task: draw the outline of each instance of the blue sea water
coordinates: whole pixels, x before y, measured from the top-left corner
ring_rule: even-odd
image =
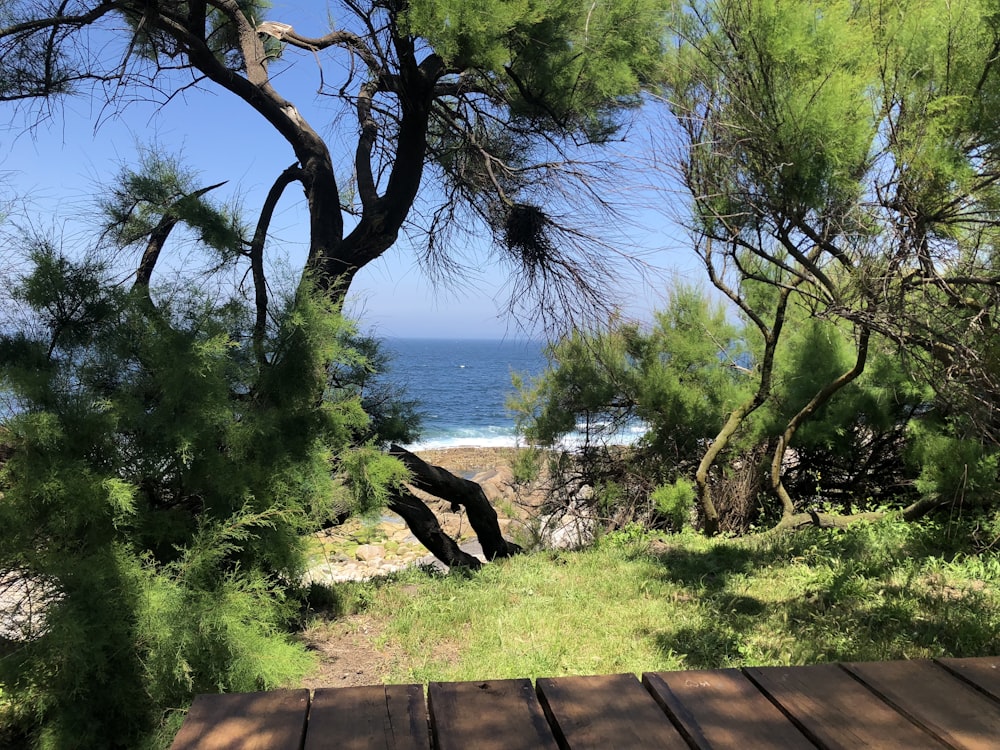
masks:
[[[506,409],[506,399],[514,392],[511,377],[514,372],[528,377],[540,374],[545,366],[543,342],[516,340],[416,339],[387,338],[383,342],[385,350],[392,355],[388,376],[391,381],[405,388],[407,398],[418,402],[423,419],[420,441],[408,447],[412,449],[427,449],[463,446],[493,447],[514,445],[516,441],[514,417]]]

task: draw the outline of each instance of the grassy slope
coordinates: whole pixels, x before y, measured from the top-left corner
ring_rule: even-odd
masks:
[[[653,541],[639,533],[618,533],[590,551],[531,554],[489,566],[477,575],[437,577],[414,570],[387,584],[345,584],[336,590],[336,598],[384,623],[383,645],[398,656],[385,681],[471,680],[772,664],[799,664],[835,660],[860,660],[1000,654],[1000,559],[995,551],[971,556],[956,551],[969,546],[967,533],[933,524],[911,525],[884,521],[841,531],[814,530],[787,536],[738,540],[708,540],[687,534]]]

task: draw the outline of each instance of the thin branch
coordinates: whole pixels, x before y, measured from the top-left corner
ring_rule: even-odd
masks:
[[[267,288],[263,262],[263,252],[269,227],[276,207],[286,187],[293,182],[302,180],[302,171],[297,164],[293,164],[281,173],[269,190],[259,216],[254,235],[248,250],[255,292],[255,320],[253,328],[253,348],[259,364],[266,365],[267,361],[264,346],[268,307]]]

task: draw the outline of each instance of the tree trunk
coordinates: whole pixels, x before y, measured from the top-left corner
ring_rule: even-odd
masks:
[[[760,368],[760,380],[753,396],[731,412],[725,424],[704,453],[695,475],[699,500],[704,516],[704,533],[711,536],[718,532],[719,514],[711,495],[709,473],[715,461],[726,447],[732,437],[747,418],[763,404],[770,396],[776,349],[785,323],[787,306],[792,290],[791,286],[781,288],[776,304],[773,320],[770,326],[738,295],[734,293],[716,273],[711,260],[711,239],[703,257],[712,283],[740,307],[761,333],[765,346]]]
[[[783,516],[780,522],[767,533],[786,531],[793,531],[811,527],[830,529],[835,528],[843,529],[858,521],[875,521],[884,518],[886,514],[882,512],[870,512],[847,515],[824,513],[820,513],[815,510],[801,513],[787,515]]]
[[[389,509],[402,517],[415,537],[444,564],[450,567],[462,567],[475,570],[482,566],[479,559],[461,550],[458,544],[442,530],[435,516],[425,504],[409,492],[402,490],[394,493],[388,505]]]
[[[731,413],[723,427],[703,455],[696,472],[695,478],[700,502],[704,519],[704,533],[709,536],[715,535],[719,529],[719,514],[712,497],[709,481],[709,473],[716,459],[728,444],[730,439],[748,415],[758,407],[764,400],[759,398],[760,392]]]
[[[778,524],[764,534],[778,533],[784,531],[795,531],[810,527],[825,528],[846,528],[857,521],[876,521],[885,518],[887,514],[881,511],[847,514],[821,513],[814,510],[792,514],[784,516]],[[915,502],[903,509],[901,515],[903,520],[909,522],[915,521],[946,505],[948,501],[943,501],[937,498],[924,498]]]
[[[480,486],[476,483],[454,475],[441,467],[428,464],[414,454],[395,444],[390,447],[389,454],[400,459],[413,474],[413,484],[419,489],[451,502],[453,506],[465,506],[469,520],[476,533],[487,560],[509,557],[521,551],[519,546],[504,539],[500,530],[497,515]]]
[[[782,481],[782,463],[785,452],[800,425],[810,417],[834,395],[863,373],[866,363],[871,330],[862,327],[859,341],[856,362],[852,368],[822,388],[788,423],[784,432],[778,439],[778,443],[772,458],[771,473],[771,487],[783,505],[781,526],[786,519],[794,516],[794,504]]]

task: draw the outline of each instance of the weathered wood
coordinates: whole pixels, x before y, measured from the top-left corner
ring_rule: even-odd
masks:
[[[390,685],[376,686],[317,689],[314,693],[309,714],[308,731],[304,750],[429,750],[429,731],[426,705],[422,685]]]
[[[428,699],[432,736],[436,750],[555,750],[558,746],[529,679],[515,679],[480,682],[446,683],[432,682],[428,688]]]
[[[815,747],[788,719],[743,673],[736,669],[644,673],[642,682],[660,705],[672,716],[691,746],[699,748],[742,750],[746,748],[766,747],[772,750],[795,750]]]
[[[641,686],[631,675],[539,679],[534,689],[529,679],[465,683],[430,683],[426,704],[420,685],[385,686],[317,690],[306,722],[309,692],[305,690],[198,696],[173,744],[173,750],[258,749],[382,748],[386,750],[507,750],[675,747],[710,748],[934,748],[1000,748],[1000,657],[920,661],[646,673]]]
[[[974,750],[988,750],[996,747],[1000,739],[1000,714],[991,700],[941,667],[928,660],[910,661],[850,663],[842,665],[899,711],[952,747]]]
[[[413,534],[432,554],[449,567],[464,567],[475,570],[481,567],[480,560],[460,549],[459,545],[441,529],[439,522],[430,509],[417,497],[405,490],[396,490],[391,497],[388,508],[402,517]]]
[[[413,475],[413,484],[419,489],[466,508],[470,524],[473,528],[487,560],[508,557],[521,551],[519,546],[504,539],[500,530],[497,515],[479,484],[455,475],[441,467],[429,464],[400,446],[393,444],[388,452],[402,461]]]
[[[975,658],[940,658],[934,660],[939,664],[958,676],[974,685],[1000,702],[1000,657],[977,657]]]
[[[945,746],[901,715],[834,663],[804,667],[776,667],[748,668],[743,671],[767,693],[810,739],[825,748],[851,750],[859,748],[909,747],[914,748],[940,748]]]
[[[182,727],[171,745],[172,750],[300,750],[305,735],[310,691],[303,689],[251,693],[207,694],[196,697]]]
[[[604,750],[608,748],[654,748],[686,750],[687,744],[664,712],[635,676],[630,674],[603,676],[577,676],[557,678],[541,678],[536,681],[536,689],[542,706],[562,746],[578,750]]]

